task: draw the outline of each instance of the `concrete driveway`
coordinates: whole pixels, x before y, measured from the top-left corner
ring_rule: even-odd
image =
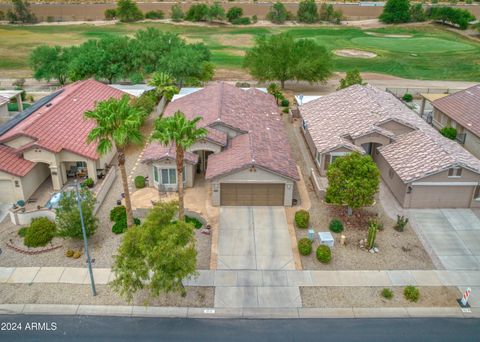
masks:
[[[426,209],[424,210],[410,210],[412,222],[421,233],[426,243],[432,250],[447,270],[480,270],[480,220],[471,209]]]
[[[218,247],[218,269],[283,270],[294,270],[295,267],[284,207],[221,207],[220,212],[220,225]]]

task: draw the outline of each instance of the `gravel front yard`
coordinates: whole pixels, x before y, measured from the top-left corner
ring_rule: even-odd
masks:
[[[404,287],[396,287],[390,288],[393,292],[393,298],[388,300],[381,296],[382,287],[301,287],[300,290],[303,307],[339,308],[346,307],[401,307],[405,306],[414,307],[458,307],[456,300],[462,295],[456,287],[418,287],[420,293],[420,297],[417,303],[406,300],[403,295]]]
[[[379,269],[434,269],[434,265],[413,229],[409,225],[402,234],[392,229],[395,222],[386,215],[378,199],[374,207],[363,209],[363,215],[378,216],[384,224],[384,230],[377,233],[376,243],[379,248],[379,253],[373,254],[359,248],[358,241],[367,237],[368,224],[359,225],[357,221],[362,219],[357,217],[347,218],[350,222],[344,222],[345,228],[343,233],[346,237],[346,246],[340,245],[340,234],[334,234],[335,246],[332,251],[332,261],[326,265],[316,261],[315,252],[319,242],[315,242],[312,254],[308,256],[301,256],[303,269],[320,270],[350,270],[361,269],[366,270]],[[345,209],[327,205],[317,197],[310,180],[309,169],[316,168],[299,127],[299,122],[290,123],[288,116],[284,115],[284,122],[292,149],[293,155],[302,172],[311,202],[310,215],[310,222],[315,231],[328,231],[328,226],[332,218],[345,215]],[[306,237],[308,233],[306,229],[299,229],[295,228],[297,241],[301,238]]]
[[[114,305],[140,305],[159,306],[200,307],[213,307],[214,303],[214,287],[187,287],[187,294],[185,298],[178,294],[174,293],[166,294],[162,294],[158,297],[148,302],[148,293],[144,291],[137,294],[131,303],[129,303],[119,296],[107,285],[96,285],[97,296],[93,297],[91,291],[90,285],[64,284],[0,284],[0,302],[4,304],[69,304]]]

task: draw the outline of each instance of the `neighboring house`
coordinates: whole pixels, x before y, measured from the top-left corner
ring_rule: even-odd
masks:
[[[433,109],[433,119],[432,123],[434,127],[440,130],[444,127],[452,127],[457,129],[457,141],[465,147],[469,151],[478,158],[480,158],[480,84],[441,98],[435,100],[431,102]]]
[[[27,200],[47,178],[51,177],[53,190],[60,190],[68,180],[78,176],[83,177],[89,177],[97,182],[97,175],[113,158],[115,151],[103,156],[98,156],[96,143],[86,144],[86,137],[95,124],[93,120],[85,120],[83,115],[86,111],[94,109],[95,103],[112,97],[119,98],[126,94],[94,80],[85,80],[68,85],[48,96],[43,98],[4,124],[0,126],[0,202],[7,203],[13,203],[19,200]]]
[[[304,136],[321,175],[325,176],[329,165],[336,159],[354,151],[364,154],[370,154],[378,166],[383,180],[388,186],[403,208],[435,208],[446,207],[457,208],[480,207],[480,161],[457,143],[442,136],[433,128],[391,94],[371,86],[354,85],[308,103],[300,107]]]
[[[285,130],[274,97],[257,89],[243,89],[224,83],[215,83],[202,89],[192,91],[172,102],[166,108],[164,116],[171,116],[177,111],[182,111],[189,120],[199,116],[203,118],[198,124],[208,130],[207,136],[194,144],[186,154],[184,183],[187,187],[194,186],[195,175],[197,174],[212,182],[212,205],[265,205],[292,206],[294,184],[299,178],[295,162],[292,157]],[[149,164],[149,184],[163,191],[176,191],[175,158],[175,147],[151,143],[146,150],[142,161]]]
[[[8,98],[0,95],[0,123],[2,118],[7,118],[9,114],[8,110],[8,106],[9,100]]]

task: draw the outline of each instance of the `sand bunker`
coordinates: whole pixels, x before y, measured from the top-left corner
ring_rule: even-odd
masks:
[[[351,49],[341,49],[339,50],[335,50],[333,51],[335,55],[343,57],[354,58],[373,58],[377,56],[375,53],[366,51]]]
[[[366,34],[379,37],[399,38],[410,38],[414,37],[412,35],[392,34],[382,34],[375,32],[365,32]]]

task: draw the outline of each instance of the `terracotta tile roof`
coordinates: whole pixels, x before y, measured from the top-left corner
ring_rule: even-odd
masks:
[[[143,163],[147,163],[155,161],[159,161],[165,159],[176,160],[176,154],[175,143],[168,146],[163,145],[158,142],[154,141],[149,143],[147,147],[144,152],[141,162]],[[195,165],[198,161],[198,155],[194,153],[189,152],[185,152],[184,158],[185,162],[187,162]]]
[[[472,87],[433,101],[432,104],[435,108],[444,113],[462,126],[476,135],[480,137],[480,84],[479,84]]]
[[[91,159],[98,159],[98,155],[96,151],[96,144],[87,144],[86,139],[89,132],[95,125],[94,121],[84,119],[83,114],[87,111],[95,108],[95,103],[112,97],[119,98],[126,94],[125,93],[94,80],[90,79],[88,80],[76,82],[63,88],[63,92],[12,128],[5,133],[0,138],[0,143],[7,141],[18,136],[25,136],[35,139],[35,145],[53,152],[59,152],[63,149]]]
[[[222,126],[231,128],[239,133],[223,151],[217,154],[209,156],[209,160],[206,175],[207,179],[218,177],[235,171],[255,165],[288,178],[296,180],[299,178],[295,162],[292,158],[288,141],[274,98],[270,95],[256,89],[241,89],[228,84],[219,82],[175,100],[167,106],[163,116],[170,116],[179,110],[183,112],[189,120],[201,115],[200,126],[206,127],[209,132],[207,139],[220,142],[225,146],[227,141],[227,136],[224,132],[217,128]]]
[[[6,172],[13,175],[21,177],[26,175],[35,165],[35,163],[24,159],[16,153],[15,149],[8,147],[9,146],[0,145],[0,171]]]
[[[8,103],[9,101],[9,99],[5,97],[0,95],[0,106]]]
[[[344,147],[363,152],[363,148],[354,145],[347,137],[364,135],[365,132],[378,130],[380,125],[390,120],[407,123],[416,130],[409,133],[392,137],[394,142],[380,148],[380,152],[402,180],[408,182],[436,173],[455,165],[460,165],[480,173],[480,161],[454,141],[445,138],[391,94],[369,85],[363,86],[355,85],[315,100],[300,107],[300,113],[307,124],[307,128],[319,153],[325,153],[340,147]]]

